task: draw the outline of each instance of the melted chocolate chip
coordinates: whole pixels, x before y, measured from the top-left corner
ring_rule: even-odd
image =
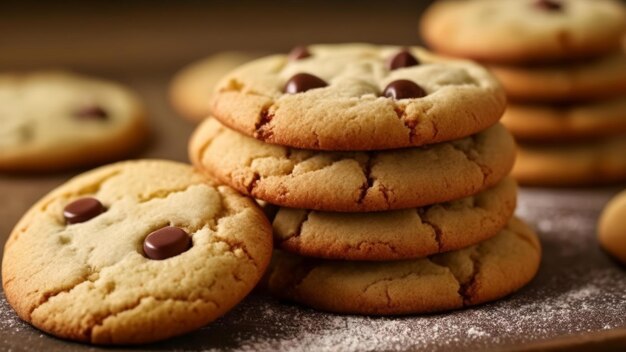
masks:
[[[415,98],[419,98],[423,97],[427,95],[423,88],[422,88],[414,82],[409,80],[396,80],[389,83],[385,88],[383,92],[384,96],[398,100],[401,99]]]
[[[391,58],[388,62],[388,68],[391,70],[419,65],[419,61],[407,50],[402,50]]]
[[[95,105],[88,105],[82,107],[75,112],[75,116],[81,119],[95,119],[104,120],[108,118],[108,114],[106,110],[104,110],[101,106]]]
[[[534,5],[541,9],[551,11],[558,11],[562,10],[562,6],[563,6],[561,2],[556,0],[536,0]]]
[[[288,59],[291,61],[295,61],[306,58],[311,56],[311,54],[306,46],[297,46],[292,49],[288,55]]]
[[[143,246],[144,252],[148,258],[158,260],[166,259],[183,253],[191,247],[191,238],[185,231],[177,227],[167,226],[155,231],[151,233],[145,238]]]
[[[284,92],[290,94],[294,94],[307,91],[311,89],[326,87],[328,85],[325,81],[318,77],[310,74],[304,73],[298,73],[290,78],[284,88]]]
[[[106,210],[104,206],[97,199],[89,197],[84,197],[86,198],[81,198],[67,205],[64,209],[63,214],[68,224],[72,224],[85,222],[101,214]]]

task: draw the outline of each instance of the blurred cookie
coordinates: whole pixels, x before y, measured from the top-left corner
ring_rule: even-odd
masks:
[[[375,213],[336,213],[287,208],[280,208],[273,222],[274,236],[277,247],[298,255],[330,259],[379,261],[417,258],[467,247],[488,239],[494,236],[504,228],[513,214],[515,208],[517,188],[515,182],[510,178],[506,178],[495,186],[476,195],[453,201],[419,208]]]
[[[620,136],[591,142],[571,144],[545,145],[519,144],[516,163],[511,174],[520,183],[526,185],[564,186],[592,184],[599,184],[626,181],[626,136]]]
[[[512,137],[502,125],[498,124],[484,131],[463,139],[416,148],[408,148],[386,151],[358,152],[324,152],[289,148],[265,143],[229,129],[212,118],[203,122],[197,129],[191,139],[189,149],[190,158],[195,166],[245,194],[281,206],[316,210],[353,212],[376,211],[410,208],[453,200],[475,194],[496,184],[509,173],[515,158],[515,145]]]
[[[537,141],[566,141],[613,136],[626,134],[626,98],[618,98],[611,100],[605,100],[591,103],[551,105],[534,105],[510,104],[502,118],[502,122],[513,134],[518,140]]]
[[[376,150],[424,145],[466,137],[495,124],[505,109],[505,95],[500,85],[486,69],[469,61],[443,59],[417,47],[408,48],[362,44],[338,44],[334,45],[314,45],[297,48],[289,55],[276,55],[252,61],[230,73],[218,84],[211,109],[214,116],[224,124],[242,133],[266,142],[298,148],[341,151]]]
[[[144,106],[136,95],[128,89],[116,83],[65,72],[44,71],[25,74],[0,73],[0,171],[51,171],[101,163],[122,158],[138,147],[145,139],[147,130]]]
[[[523,66],[501,65],[494,65],[488,66],[491,71],[500,81],[503,85],[508,97],[513,101],[526,102],[548,102],[594,100],[611,98],[626,94],[626,56],[621,52],[604,57],[568,64],[532,65]]]
[[[178,71],[170,83],[169,92],[170,101],[175,110],[182,116],[192,121],[200,121],[209,115],[209,105],[214,87],[219,80],[227,73],[237,67],[254,58],[256,55],[240,52],[224,52],[212,55],[202,60],[190,64]]]
[[[599,221],[598,228],[598,239],[601,245],[607,252],[626,265],[626,191],[623,191],[614,197],[604,208]]]
[[[614,0],[487,0],[457,1],[445,0],[435,2],[425,13],[421,22],[421,33],[423,38],[435,51],[445,54],[490,62],[509,63],[517,63],[564,60],[602,55],[617,50],[626,26],[626,13],[622,4]]]
[[[266,279],[270,292],[277,297],[294,301],[320,310],[341,313],[383,315],[423,313],[450,310],[495,300],[517,291],[534,277],[538,269],[541,256],[541,247],[536,235],[525,223],[513,218],[507,227],[494,237],[471,247],[422,259],[385,262],[367,262],[333,261],[301,257],[276,251]]]
[[[225,186],[215,186],[190,166],[167,161],[143,160],[108,165],[76,177],[53,191],[32,207],[15,227],[5,246],[2,267],[3,288],[8,301],[22,319],[42,330],[59,337],[98,344],[132,344],[150,342],[182,334],[198,328],[221,316],[247,295],[261,277],[270,259],[272,247],[271,228],[260,209],[251,201]]]

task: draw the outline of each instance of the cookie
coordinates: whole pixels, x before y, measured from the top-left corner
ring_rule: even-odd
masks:
[[[289,55],[276,55],[255,60],[235,70],[218,83],[211,109],[214,116],[227,126],[247,135],[269,143],[307,149],[340,151],[373,150],[418,146],[465,137],[485,129],[498,121],[505,108],[505,95],[500,85],[486,69],[468,61],[443,59],[417,47],[407,48],[361,44],[340,44],[336,45],[314,45],[304,48],[297,48]]]
[[[539,141],[568,141],[612,136],[626,134],[626,98],[621,98],[590,103],[550,105],[545,104],[509,104],[501,122],[509,129],[518,140]]]
[[[492,0],[452,1],[436,1],[425,13],[420,24],[422,37],[435,51],[445,54],[489,62],[510,63],[544,62],[602,55],[618,49],[626,24],[626,15],[623,4],[613,0]]]
[[[510,178],[505,178],[497,185],[476,195],[453,201],[420,208],[372,213],[341,213],[325,212],[288,208],[280,208],[273,222],[275,245],[283,250],[304,256],[343,260],[367,260],[378,261],[419,258],[438,253],[461,249],[491,238],[506,226],[515,209],[517,188],[515,182]]]
[[[511,174],[520,183],[526,185],[566,186],[599,184],[626,181],[626,136],[620,136],[601,140],[582,143],[553,145],[537,144],[519,144],[517,160]]]
[[[598,239],[604,250],[626,265],[626,189],[613,198],[604,208],[601,215],[598,226]]]
[[[289,148],[265,143],[229,129],[213,119],[208,119],[198,127],[191,139],[189,149],[190,158],[195,166],[245,194],[284,207],[331,211],[360,212],[411,208],[443,202],[475,194],[494,185],[509,173],[515,158],[515,144],[510,134],[499,124],[475,135],[460,140],[416,148],[370,152],[324,152]]]
[[[202,60],[190,64],[177,72],[170,84],[169,91],[169,97],[171,104],[178,114],[194,122],[201,121],[209,115],[209,104],[214,86],[224,75],[237,67],[254,58],[256,55],[240,52],[222,52],[210,56]]]
[[[555,64],[516,66],[508,65],[494,65],[488,66],[491,71],[500,81],[511,100],[521,102],[560,102],[607,99],[619,96],[624,96],[626,92],[626,56],[622,53],[616,53],[605,57],[597,58],[569,64]]]
[[[2,266],[3,287],[7,300],[22,319],[42,330],[59,337],[98,344],[133,344],[160,340],[199,328],[227,312],[250,291],[261,277],[270,259],[272,246],[270,226],[260,209],[251,201],[225,186],[213,186],[210,181],[187,165],[165,161],[146,160],[119,163],[102,167],[74,178],[50,193],[31,208],[16,226],[6,244]]]
[[[44,71],[19,74],[8,73],[0,74],[0,171],[52,171],[102,163],[122,158],[132,152],[145,140],[147,129],[144,106],[136,95],[126,88],[116,83],[60,71]]]
[[[516,291],[526,284],[535,276],[540,262],[541,250],[538,238],[528,226],[516,219],[512,219],[506,228],[494,237],[477,245],[464,249],[421,259],[386,262],[365,262],[333,261],[301,257],[280,252],[274,254],[267,278],[267,286],[271,293],[277,297],[294,301],[320,310],[341,313],[380,315],[425,313],[455,309],[495,300]]]

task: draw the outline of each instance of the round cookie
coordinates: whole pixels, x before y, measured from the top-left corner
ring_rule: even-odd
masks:
[[[195,166],[245,194],[281,206],[317,210],[355,212],[376,211],[410,208],[453,200],[475,194],[496,184],[509,173],[515,158],[515,144],[512,137],[502,125],[498,124],[480,133],[460,140],[421,147],[387,151],[365,152],[325,152],[295,149],[265,143],[229,129],[213,119],[208,119],[197,128],[191,139],[189,149],[190,158]]]
[[[190,64],[178,71],[170,83],[169,92],[170,101],[175,110],[182,116],[196,123],[209,116],[209,105],[211,98],[211,94],[216,83],[227,73],[248,61],[252,60],[256,55],[240,52],[221,52]]]
[[[268,288],[272,294],[280,298],[291,300],[320,310],[341,313],[382,315],[423,313],[450,310],[495,300],[517,291],[531,280],[537,272],[541,256],[541,248],[538,238],[528,226],[519,220],[513,218],[506,228],[493,238],[471,247],[422,259],[387,262],[365,262],[333,261],[295,256],[281,252],[275,253],[266,279]]]
[[[612,0],[496,0],[452,1],[436,1],[424,14],[420,26],[422,37],[435,51],[449,55],[490,62],[515,64],[530,62],[568,60],[573,58],[598,56],[618,49],[626,24],[626,15],[622,3]]]
[[[150,342],[185,333],[200,327],[221,316],[247,295],[261,277],[270,259],[272,247],[271,228],[260,209],[251,201],[225,186],[214,186],[205,177],[187,165],[165,161],[144,160],[119,163],[105,166],[76,177],[53,191],[32,207],[15,227],[5,246],[2,268],[3,288],[8,301],[22,319],[42,330],[59,337],[98,344],[130,344]]]
[[[502,122],[518,140],[537,141],[567,141],[594,138],[600,138],[617,135],[622,135],[626,133],[626,97],[616,99],[583,104],[541,105],[510,104],[502,118]]]
[[[540,145],[522,144],[518,145],[517,159],[511,175],[522,185],[566,186],[599,184],[626,181],[626,136],[620,136],[591,142],[561,145]]]
[[[342,151],[373,150],[418,146],[465,137],[489,127],[498,121],[505,108],[505,95],[500,85],[486,69],[472,62],[440,58],[418,47],[408,48],[362,44],[341,44],[337,45],[313,45],[306,48],[298,48],[290,55],[276,55],[255,60],[231,72],[218,84],[211,107],[212,114],[226,125],[242,133],[270,143],[305,149]]]
[[[476,195],[453,201],[420,208],[373,213],[341,213],[325,212],[288,208],[280,208],[273,221],[275,243],[278,248],[298,255],[328,259],[381,261],[386,260],[411,259],[464,248],[478,243],[493,237],[505,227],[515,210],[517,188],[515,182],[510,178],[505,178],[497,185]]]
[[[538,65],[528,66],[494,65],[488,66],[492,73],[500,80],[509,98],[514,101],[527,102],[540,102],[575,101],[605,99],[626,94],[626,56],[622,53],[616,53],[605,57],[597,58],[569,64]]]
[[[626,189],[613,198],[604,208],[601,215],[598,226],[598,239],[602,247],[611,255],[626,265]]]
[[[137,96],[126,88],[115,83],[65,72],[43,71],[24,74],[0,73],[0,171],[52,171],[101,163],[122,158],[138,147],[145,139],[147,130],[144,107]]]

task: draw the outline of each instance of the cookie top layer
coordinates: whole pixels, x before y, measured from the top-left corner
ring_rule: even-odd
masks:
[[[273,221],[275,243],[283,250],[301,255],[328,259],[380,261],[417,258],[467,247],[493,237],[505,227],[515,210],[517,189],[514,181],[510,178],[506,178],[497,185],[476,195],[453,201],[421,208],[373,213],[344,213],[322,212],[289,208],[280,208]]]
[[[537,65],[516,66],[510,65],[493,65],[487,66],[491,71],[501,82],[510,100],[521,102],[563,102],[597,100],[624,96],[626,92],[626,55],[622,53],[616,53],[608,56],[569,64]]]
[[[268,288],[276,296],[295,301],[320,310],[343,313],[385,315],[422,313],[455,309],[498,299],[517,290],[529,282],[537,272],[541,256],[541,248],[538,238],[527,225],[516,219],[512,219],[507,227],[494,237],[479,244],[468,248],[422,259],[389,262],[332,261],[301,257],[280,252],[275,253],[267,277]]]
[[[117,159],[126,155],[143,142],[146,132],[145,109],[137,96],[126,88],[115,83],[64,72],[45,71],[26,74],[0,74],[0,170],[19,171],[50,171],[100,163]]]
[[[200,327],[225,313],[244,297],[262,276],[271,255],[271,227],[259,208],[251,201],[225,186],[214,187],[205,177],[186,165],[172,162],[151,160],[126,162],[106,166],[76,177],[50,193],[31,208],[16,226],[6,244],[2,268],[3,287],[8,301],[22,319],[45,331],[60,337],[99,344],[130,344],[154,341],[181,334]],[[155,253],[166,257],[155,258]]]
[[[169,96],[171,104],[179,114],[188,119],[195,122],[200,121],[210,115],[209,106],[211,98],[211,94],[218,81],[227,73],[239,66],[253,59],[256,55],[240,52],[222,52],[190,64],[182,69],[176,74],[171,83],[169,89]]]
[[[375,211],[410,208],[453,200],[475,194],[496,184],[509,173],[515,158],[515,145],[512,137],[502,125],[498,124],[471,137],[424,147],[374,152],[324,152],[289,148],[265,143],[229,129],[213,119],[208,119],[199,126],[192,137],[189,148],[190,158],[196,166],[243,193],[271,203],[287,207],[332,211],[352,212]]]
[[[340,44],[336,45],[311,45],[306,50],[308,55],[297,59],[283,55],[275,55],[253,61],[231,72],[218,84],[211,110],[215,117],[231,128],[269,143],[316,150],[375,150],[422,145],[461,138],[485,129],[497,122],[505,108],[505,95],[499,84],[485,69],[471,62],[439,58],[419,47],[408,48],[362,44]]]
[[[626,264],[626,190],[625,190],[613,197],[603,210],[598,225],[598,239],[603,248],[622,263]]]
[[[626,15],[623,5],[616,0],[495,0],[451,1],[437,1],[425,13],[421,22],[421,32],[425,41],[436,51],[450,55],[491,62],[512,63],[564,60],[580,57],[597,56],[618,49],[626,24]]]

